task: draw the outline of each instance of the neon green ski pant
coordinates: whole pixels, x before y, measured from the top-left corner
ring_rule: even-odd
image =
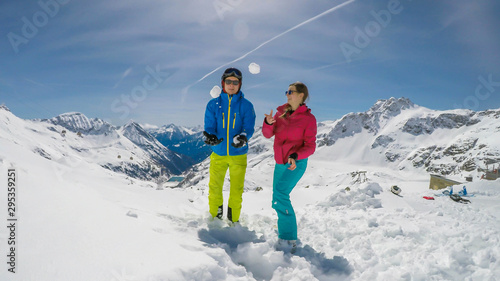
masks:
[[[231,210],[231,220],[234,222],[238,221],[240,216],[242,203],[242,196],[244,189],[244,182],[247,164],[247,154],[232,156],[220,156],[213,152],[210,157],[210,166],[209,193],[208,197],[209,201],[209,207],[210,213],[213,217],[217,216],[219,206],[223,206],[223,189],[224,179],[228,168],[229,168],[230,182],[230,193],[228,201],[228,206]]]

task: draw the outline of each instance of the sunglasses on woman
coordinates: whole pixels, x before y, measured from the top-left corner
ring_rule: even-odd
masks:
[[[289,91],[285,91],[285,95],[290,95],[295,92],[299,92],[297,91],[287,90]]]

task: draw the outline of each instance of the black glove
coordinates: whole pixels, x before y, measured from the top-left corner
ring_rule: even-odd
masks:
[[[211,145],[212,146],[220,144],[223,140],[223,138],[219,139],[218,139],[216,135],[210,134],[205,131],[203,133],[206,139],[204,141],[207,145]]]
[[[240,148],[246,145],[248,141],[246,134],[238,134],[233,137],[233,143],[231,145],[236,148]]]

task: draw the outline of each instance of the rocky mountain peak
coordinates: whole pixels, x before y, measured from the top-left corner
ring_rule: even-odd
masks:
[[[40,120],[51,123],[55,125],[59,125],[65,128],[70,131],[75,132],[79,132],[85,134],[91,134],[93,135],[107,133],[111,132],[114,128],[112,125],[100,119],[96,118],[91,119],[79,112],[72,112],[68,113],[64,113],[51,119]]]
[[[10,113],[10,109],[8,107],[3,104],[0,105],[0,110],[2,110],[9,111]]]
[[[353,136],[363,131],[367,131],[375,136],[386,123],[390,119],[400,114],[404,110],[414,108],[416,105],[407,98],[396,98],[392,97],[387,100],[378,100],[368,111],[360,113],[350,113],[342,117],[327,134],[320,134],[318,137],[320,146],[326,145],[329,146],[334,144],[339,139]]]
[[[130,122],[123,126],[122,131],[123,129],[123,135],[138,145],[153,144],[157,142],[155,138],[150,134],[139,124],[134,121],[130,121]]]
[[[402,97],[398,98],[391,97],[391,98],[386,100],[382,99],[377,101],[366,113],[369,114],[374,114],[379,113],[388,116],[395,116],[401,113],[403,110],[415,107],[415,105],[410,99]]]

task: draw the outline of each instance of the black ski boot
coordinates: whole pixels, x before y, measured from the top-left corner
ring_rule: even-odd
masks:
[[[218,210],[216,218],[221,219],[222,221],[223,213],[223,205],[222,205],[218,207]]]
[[[228,211],[227,216],[228,220],[233,223],[238,223],[239,221],[240,220],[233,222],[232,215],[232,211],[231,207],[228,207]]]

